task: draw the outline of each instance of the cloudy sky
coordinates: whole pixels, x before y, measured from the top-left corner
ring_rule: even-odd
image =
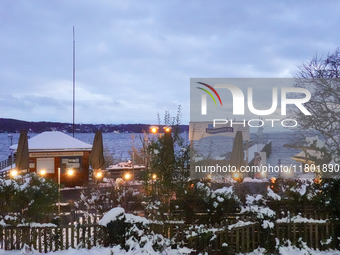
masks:
[[[340,1],[298,1],[217,1],[183,0],[155,1],[125,0],[120,1],[106,0],[85,1],[81,0],[66,1],[26,0],[1,0],[0,5],[0,117],[32,121],[49,121],[72,122],[72,27],[75,26],[76,40],[76,123],[157,123],[157,112],[163,115],[166,110],[175,115],[179,104],[183,109],[182,124],[187,124],[190,117],[190,78],[232,78],[236,77],[261,78],[292,77],[300,64],[314,56],[333,52],[340,44]]]

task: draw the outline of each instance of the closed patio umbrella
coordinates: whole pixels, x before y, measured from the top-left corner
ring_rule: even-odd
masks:
[[[16,156],[16,167],[18,171],[25,171],[25,169],[28,173],[29,167],[29,155],[28,142],[27,131],[23,130],[20,133],[20,135],[17,149]]]
[[[103,152],[103,145],[102,132],[99,130],[98,130],[95,135],[92,147],[92,149],[89,160],[91,166],[94,171],[97,171],[103,167],[105,162]]]
[[[240,171],[240,167],[245,165],[244,162],[244,157],[243,140],[242,131],[237,131],[234,140],[233,147],[231,155],[230,163],[231,167],[235,167],[237,170],[237,172],[232,174],[233,179],[239,182],[242,182],[244,177],[242,173]]]

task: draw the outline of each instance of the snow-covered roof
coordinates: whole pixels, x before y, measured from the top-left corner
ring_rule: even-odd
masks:
[[[32,138],[28,139],[29,152],[40,151],[89,151],[92,149],[92,145],[88,144],[70,136],[61,132],[57,131],[48,131],[37,135]],[[16,151],[18,144],[10,146],[10,149]]]
[[[134,166],[130,160],[127,162],[121,162],[115,165],[111,165],[107,168],[105,169],[110,170],[119,170],[117,169],[121,170],[134,169],[144,169],[145,167],[144,165],[140,165],[134,164]]]

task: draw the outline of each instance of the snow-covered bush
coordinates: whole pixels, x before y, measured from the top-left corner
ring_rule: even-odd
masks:
[[[267,201],[263,195],[258,194],[253,196],[249,195],[246,196],[246,201],[245,206],[241,206],[241,215],[246,216],[250,216],[252,220],[258,223],[260,227],[261,247],[265,248],[268,253],[271,254],[275,251],[275,247],[274,243],[275,239],[274,222],[275,222],[276,214],[272,209],[267,206]]]
[[[329,179],[324,179],[323,178],[320,184],[321,188],[321,193],[320,193],[323,210],[320,212],[327,213],[329,218],[334,223],[334,229],[332,241],[332,246],[335,247],[340,247],[340,239],[338,238],[340,235],[340,225],[338,224],[340,212],[340,178],[335,178]]]
[[[143,199],[143,195],[135,189],[129,188],[117,187],[113,187],[109,189],[90,189],[82,191],[81,195],[79,200],[74,203],[77,209],[82,210],[89,216],[94,216],[102,214],[110,210],[111,208],[119,206],[124,207],[126,211],[142,210],[143,208],[141,204]]]
[[[206,182],[198,182],[197,180],[193,180],[185,183],[180,188],[178,194],[176,194],[176,199],[174,202],[174,207],[172,208],[176,214],[177,220],[184,220],[188,223],[194,223],[196,220],[195,214],[199,212],[208,212],[207,204],[210,194],[210,188]]]
[[[127,251],[130,250],[137,250],[141,248],[146,248],[150,253],[151,249],[155,251],[161,251],[169,247],[170,247],[170,241],[159,234],[154,234],[150,229],[150,223],[148,219],[138,216],[131,214],[125,213],[124,209],[120,207],[112,208],[108,213],[107,212],[99,222],[99,224],[105,227],[107,235],[105,242],[105,246],[112,246],[119,245]]]
[[[185,219],[187,223],[199,222],[205,224],[212,224],[219,223],[224,220],[228,214],[236,212],[240,205],[240,201],[236,194],[233,186],[227,187],[223,187],[216,190],[212,190],[209,182],[205,181],[198,181],[196,180],[187,182],[183,193],[180,197],[176,199],[175,204],[175,210],[182,212],[180,216]],[[196,213],[207,213],[207,216],[205,218],[201,217],[199,219],[195,219]]]
[[[58,199],[58,186],[54,181],[40,177],[33,173],[22,176],[18,176],[14,179],[0,179],[0,221],[9,224],[13,224],[35,222],[44,222],[46,219],[46,214],[52,212],[56,208],[55,205]]]
[[[291,216],[297,215],[299,213],[305,213],[307,206],[313,205],[316,207],[324,206],[324,202],[322,202],[321,187],[319,183],[315,183],[313,179],[276,179],[275,181],[268,190],[266,198],[268,202],[279,215],[283,213],[286,214],[289,212]]]
[[[91,189],[86,190],[83,190],[80,195],[80,199],[74,203],[77,209],[80,209],[86,211],[89,215],[94,214],[101,214],[107,211],[111,208],[118,205],[117,199],[118,197],[118,193],[110,191],[106,192],[102,192],[101,190],[97,189]]]
[[[211,246],[216,237],[215,232],[219,231],[224,229],[213,228],[209,228],[205,225],[199,225],[197,226],[193,226],[189,227],[189,230],[185,232],[188,242],[192,244],[195,243],[194,247],[196,251],[201,252],[204,254],[209,251],[209,246]]]
[[[160,201],[156,199],[146,199],[146,200],[142,202],[146,216],[151,219],[157,221],[164,221],[164,213],[161,213],[167,211],[165,210],[166,208],[165,203],[163,203]]]
[[[219,223],[224,220],[228,215],[230,213],[235,213],[240,206],[240,200],[236,194],[235,195],[235,190],[233,186],[229,186],[231,187],[225,187],[212,191],[210,196],[210,200],[209,204],[210,210],[214,212],[214,216],[211,221],[210,223]]]

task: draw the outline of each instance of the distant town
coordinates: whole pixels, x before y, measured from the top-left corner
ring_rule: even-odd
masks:
[[[26,130],[31,133],[40,133],[46,131],[59,131],[67,133],[73,133],[73,126],[71,123],[49,122],[42,121],[40,122],[31,122],[13,119],[4,118],[0,118],[0,133],[18,133],[22,130]],[[105,133],[143,133],[143,131],[148,132],[151,124],[82,124],[75,124],[75,133],[93,133],[97,131],[95,130],[100,130]],[[180,125],[179,127],[181,132],[189,131],[189,125]]]

